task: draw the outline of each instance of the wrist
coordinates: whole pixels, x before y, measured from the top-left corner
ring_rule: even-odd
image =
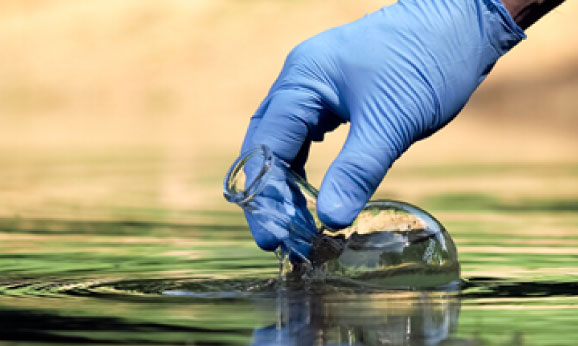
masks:
[[[566,0],[502,0],[504,5],[516,23],[524,30],[534,23],[547,13]]]

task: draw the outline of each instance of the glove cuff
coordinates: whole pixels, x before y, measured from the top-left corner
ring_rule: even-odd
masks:
[[[526,38],[524,31],[518,26],[504,5],[501,0],[481,0],[483,5],[482,12],[486,26],[486,34],[490,43],[500,56],[506,53],[522,40]]]

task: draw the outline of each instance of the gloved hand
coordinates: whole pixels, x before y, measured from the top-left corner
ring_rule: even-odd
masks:
[[[488,74],[497,60],[525,36],[499,0],[401,0],[352,23],[326,31],[300,44],[290,53],[278,78],[251,120],[242,149],[242,153],[263,143],[302,176],[311,141],[322,141],[325,133],[348,121],[351,125],[348,137],[340,153],[328,170],[321,186],[317,207],[318,215],[323,223],[332,228],[343,228],[351,223],[375,191],[393,162],[414,142],[433,134],[455,117],[466,103],[472,93]],[[265,250],[274,250],[280,242],[279,237],[249,220],[249,224],[258,245]]]

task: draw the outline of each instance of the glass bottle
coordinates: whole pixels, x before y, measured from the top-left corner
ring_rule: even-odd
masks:
[[[441,223],[424,210],[408,203],[390,200],[369,201],[350,227],[335,231],[322,224],[317,216],[315,207],[318,191],[306,181],[290,169],[288,165],[278,158],[265,146],[261,146],[237,158],[229,170],[224,181],[224,195],[227,200],[238,205],[243,209],[252,230],[258,228],[273,235],[279,242],[278,253],[289,256],[293,265],[292,272],[321,275],[329,279],[353,279],[358,283],[405,287],[438,287],[459,280],[460,270],[456,248],[450,236]]]

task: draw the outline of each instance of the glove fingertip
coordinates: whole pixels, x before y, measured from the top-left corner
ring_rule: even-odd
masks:
[[[351,142],[348,143],[330,167],[324,179],[319,193],[317,209],[320,220],[329,228],[340,229],[351,225],[359,213],[373,194],[388,170],[392,161],[380,152],[371,152],[371,147],[364,151],[358,150],[350,150]]]
[[[327,188],[319,195],[317,209],[318,216],[321,222],[326,226],[333,229],[341,229],[347,227],[352,224],[359,212],[364,206],[365,202],[361,201],[342,190],[338,188]]]

